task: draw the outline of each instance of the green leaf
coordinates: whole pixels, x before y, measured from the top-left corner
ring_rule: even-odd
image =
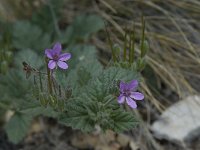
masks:
[[[94,77],[97,77],[102,71],[102,66],[98,61],[96,55],[96,49],[94,46],[86,45],[78,45],[70,49],[70,51],[72,54],[73,59],[70,59],[68,63],[71,69],[64,72],[60,70],[59,69],[56,73],[56,79],[60,86],[61,85],[62,87],[66,87],[66,85],[69,85],[73,87],[73,90],[74,92],[77,86],[80,87],[80,84],[78,83],[82,82],[81,84],[87,85],[88,81]],[[82,72],[80,75],[80,71]],[[83,77],[84,75],[84,79]]]
[[[26,80],[24,74],[23,76],[23,72],[19,72],[19,70],[17,70],[11,69],[6,76],[0,75],[1,80],[0,81],[1,87],[3,92],[2,93],[0,89],[0,93],[3,98],[5,94],[5,96],[9,101],[13,101],[14,104],[16,100],[16,99],[25,97],[25,96],[27,92],[30,88],[30,84],[29,80]]]
[[[21,141],[25,136],[29,128],[29,126],[31,122],[31,118],[26,115],[17,113],[15,113],[11,118],[7,124],[5,125],[5,129],[9,139],[14,143],[17,143]]]
[[[49,107],[45,108],[42,106],[41,105],[38,101],[36,101],[34,102],[33,100],[32,104],[33,105],[31,105],[28,107],[27,107],[20,111],[20,112],[32,117],[38,116],[41,115],[45,116],[50,117],[56,118],[58,114],[57,112],[52,109],[54,108]],[[34,104],[35,102],[35,106]]]
[[[96,15],[88,15],[84,14],[77,17],[76,17],[71,26],[69,26],[63,36],[63,42],[70,43],[70,44],[75,42],[80,41],[87,40],[91,34],[96,32],[103,28],[104,26],[104,24],[103,19]]]
[[[131,112],[125,112],[121,110],[119,110],[117,111],[113,113],[112,112],[112,117],[114,124],[112,131],[113,129],[116,132],[120,132],[124,131],[128,129],[130,129],[134,127],[138,124],[138,122],[134,115],[131,114]]]
[[[97,50],[94,46],[88,45],[77,45],[71,48],[69,48],[70,52],[72,53],[72,57],[73,59],[69,61],[69,65],[73,68],[74,68],[78,65],[80,66],[79,64],[85,65],[86,64],[92,64],[93,61],[97,59],[97,58],[96,54]]]
[[[115,130],[113,131],[120,132],[130,129],[135,126],[137,122],[135,119],[134,115],[123,110],[117,102],[117,95],[115,95],[111,92],[113,88],[118,92],[118,86],[115,84],[117,80],[129,81],[134,79],[138,79],[137,73],[132,70],[123,69],[118,67],[111,67],[98,74],[98,76],[91,79],[87,85],[82,88],[78,88],[77,93],[75,94],[73,99],[68,100],[65,108],[66,112],[60,117],[60,121],[65,124],[70,126],[76,129],[80,129],[83,131],[92,131],[95,127],[95,125],[99,125],[104,131],[108,129]],[[116,93],[114,94],[120,94]]]
[[[43,65],[44,67],[45,62],[43,61],[41,57],[39,57],[37,53],[29,49],[25,49],[20,51],[16,54],[15,59],[15,64],[17,68],[18,66],[21,70],[21,67],[23,70],[23,67],[22,62],[24,61],[33,67],[37,68],[35,69],[40,69]]]
[[[63,4],[63,0],[49,0],[48,3],[47,3],[42,7],[41,8],[41,9],[34,13],[33,12],[32,19],[33,20],[31,20],[33,24],[39,25],[41,29],[46,32],[51,33],[55,32],[55,22],[53,21],[58,21],[58,19],[59,19],[61,15],[60,14]]]
[[[32,96],[32,83],[33,85],[32,77],[31,77],[28,79],[26,79],[26,74],[23,70],[23,67],[22,62],[25,61],[28,63],[31,62],[33,67],[35,67],[38,69],[42,67],[42,60],[40,59],[36,53],[30,50],[25,50],[18,52],[15,57],[14,64],[16,65],[16,69],[10,69],[6,75],[0,75],[1,80],[0,81],[0,93],[1,97],[0,102],[7,104],[9,104],[13,109],[20,110],[28,107],[36,105],[32,102],[34,102],[34,98]]]
[[[28,48],[42,51],[47,47],[48,47],[50,42],[50,38],[48,34],[43,33],[43,32],[38,26],[34,25],[27,21],[19,21],[15,23],[13,29],[13,42],[12,42],[15,48],[20,49],[26,49]]]

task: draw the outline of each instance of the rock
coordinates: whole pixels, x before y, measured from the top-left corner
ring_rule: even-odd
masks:
[[[31,125],[31,127],[29,133],[29,134],[38,133],[42,131],[43,129],[39,121],[35,120],[34,120]]]
[[[136,143],[132,141],[131,141],[129,145],[130,149],[133,150],[139,150],[138,144],[137,146]]]
[[[5,115],[5,122],[8,122],[14,114],[14,111],[10,110],[8,110]]]
[[[103,133],[95,134],[81,133],[79,132],[75,134],[74,135],[71,139],[70,142],[71,143],[73,147],[75,147],[79,149],[87,149],[104,150],[116,150],[125,149],[130,146],[131,150],[137,150],[138,147],[131,137],[127,135],[120,133],[122,134],[117,134],[110,130],[109,130],[105,132],[107,133]]]
[[[122,147],[126,147],[130,142],[132,139],[128,136],[124,134],[118,134],[117,139],[116,138],[117,142],[119,142]]]
[[[78,133],[76,134],[72,137],[71,142],[72,146],[73,146],[80,149],[90,149],[95,147],[96,144],[97,146],[99,139],[100,138],[96,135],[92,135],[87,133]]]
[[[159,120],[156,121],[152,124],[151,129],[156,137],[159,139],[165,139],[174,142],[183,143],[184,141],[193,139],[196,136],[200,134],[200,96],[190,96],[185,99],[176,103],[164,111],[161,116]]]

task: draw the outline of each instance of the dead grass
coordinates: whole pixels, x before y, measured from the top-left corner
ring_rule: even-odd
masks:
[[[160,79],[162,79],[158,81],[164,82],[171,90],[176,92],[179,96],[179,97],[183,97],[188,94],[195,93],[196,91],[191,84],[190,80],[191,76],[198,76],[199,72],[200,61],[199,57],[200,51],[200,42],[198,33],[199,29],[198,20],[197,15],[198,9],[197,5],[199,5],[198,1],[187,1],[181,2],[170,0],[166,2],[157,0],[158,1],[135,1],[131,0],[127,1],[118,1],[110,0],[106,1],[100,0],[99,4],[94,4],[97,10],[102,17],[110,23],[111,28],[110,32],[117,32],[122,36],[113,36],[113,39],[122,43],[122,38],[124,34],[124,30],[125,26],[131,27],[133,20],[137,27],[136,32],[140,33],[141,23],[140,18],[143,13],[146,21],[146,37],[150,44],[150,50],[146,58],[149,65]],[[156,100],[152,98],[150,93],[151,89],[144,85],[143,84],[143,88],[146,92],[151,98],[148,99],[160,110],[159,105],[160,107],[159,101],[153,101]],[[112,35],[117,35],[113,33]],[[137,52],[139,53],[139,49]]]

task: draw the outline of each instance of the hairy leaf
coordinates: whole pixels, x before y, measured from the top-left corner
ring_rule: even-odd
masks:
[[[123,110],[117,102],[117,95],[113,95],[112,88],[118,89],[117,84],[113,84],[118,80],[129,81],[133,79],[138,79],[138,75],[134,71],[130,71],[125,69],[115,67],[111,67],[98,75],[96,78],[92,78],[89,82],[89,84],[85,85],[84,88],[80,89],[76,96],[79,96],[67,101],[66,108],[66,114],[61,115],[60,121],[65,124],[71,126],[76,129],[80,129],[83,131],[92,131],[95,127],[95,125],[99,125],[103,130],[111,129],[117,132],[121,132],[122,131],[127,130],[135,126],[137,122],[136,121],[134,115]]]
[[[42,30],[37,26],[36,25],[32,25],[30,22],[26,21],[19,21],[17,22],[16,22],[13,28],[13,44],[15,48],[20,49],[26,49],[28,48],[42,51],[47,47],[48,47],[50,42],[50,38],[48,34],[44,34]]]
[[[31,118],[28,116],[24,114],[16,113],[11,117],[11,118],[7,124],[5,126],[6,131],[9,139],[14,143],[18,143],[26,134],[28,130],[29,126],[31,122]]]
[[[103,19],[96,15],[88,15],[84,14],[75,18],[75,19],[71,26],[68,27],[64,35],[63,42],[69,43],[70,44],[74,43],[78,41],[82,41],[88,39],[91,34],[96,32],[103,28],[104,26],[104,24]]]

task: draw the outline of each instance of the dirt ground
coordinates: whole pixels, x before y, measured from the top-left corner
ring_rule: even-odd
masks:
[[[94,150],[146,150],[146,147],[152,147],[152,150],[154,149],[144,136],[141,132],[142,129],[136,128],[129,132],[122,134],[117,134],[110,131],[105,134],[99,134],[99,131],[90,134],[79,132],[81,131],[75,131],[65,126],[58,124],[54,119],[50,118],[37,118],[33,123],[30,131],[23,141],[18,144],[14,144],[8,141],[8,139],[4,130],[0,130],[0,150]],[[163,150],[200,150],[200,138],[198,137],[186,143],[187,147],[183,147],[174,143],[169,142],[164,140],[156,140],[159,144],[160,148]]]

